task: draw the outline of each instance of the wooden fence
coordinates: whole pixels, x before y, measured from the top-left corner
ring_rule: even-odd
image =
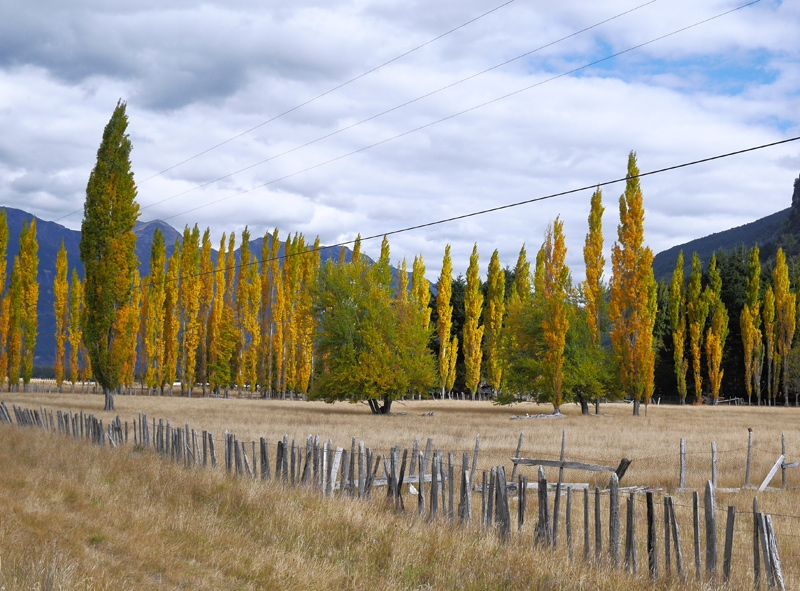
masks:
[[[526,518],[528,490],[536,491],[538,511],[533,533],[534,544],[554,548],[559,545],[562,514],[566,547],[572,560],[576,555],[573,520],[575,493],[582,493],[583,523],[582,558],[588,562],[604,561],[614,567],[636,573],[639,568],[636,539],[636,496],[644,495],[646,510],[646,559],[649,576],[687,579],[688,563],[684,558],[676,501],[670,496],[663,496],[663,551],[659,553],[656,495],[659,491],[640,486],[623,488],[619,484],[631,462],[625,459],[616,467],[565,460],[563,433],[560,459],[521,458],[522,434],[518,443],[510,479],[503,464],[482,472],[480,485],[475,482],[480,448],[479,435],[471,458],[463,451],[459,467],[453,454],[433,449],[433,439],[428,439],[423,451],[416,440],[410,450],[395,446],[382,456],[352,437],[349,449],[334,446],[331,440],[323,442],[319,436],[308,436],[303,446],[285,436],[275,444],[274,467],[270,462],[269,442],[263,437],[258,441],[239,441],[234,433],[225,432],[222,438],[224,470],[232,475],[312,488],[327,496],[335,495],[372,500],[377,487],[386,487],[385,502],[399,511],[413,511],[406,504],[402,489],[416,497],[416,513],[431,520],[444,519],[451,523],[474,524],[472,493],[480,493],[480,528],[495,531],[505,543],[512,538],[511,500],[516,496],[517,531],[522,531]],[[131,425],[117,417],[108,424],[90,414],[12,407],[14,414],[0,401],[0,423],[39,428],[114,448],[130,443],[188,467],[218,468],[216,443],[211,433],[171,424],[169,420],[151,419],[141,412]],[[718,560],[716,485],[709,479],[703,492],[702,519],[705,523],[705,544],[701,544],[701,511],[699,491],[692,491],[692,543],[695,579],[717,582]],[[752,535],[753,585],[758,588],[764,578],[769,588],[786,589],[772,517],[759,512],[754,498]],[[721,579],[727,583],[731,575],[736,509],[729,505],[726,516]],[[611,473],[608,487],[591,490],[589,485],[562,482],[565,469]],[[516,474],[518,466],[539,466],[536,482]],[[559,477],[555,486],[546,480],[544,466],[559,468]],[[685,477],[685,440],[681,442],[682,485]],[[787,468],[782,455],[765,482],[770,480],[779,467]],[[624,532],[620,502],[625,497]],[[608,496],[608,511],[602,511],[603,498]],[[663,566],[660,570],[659,557],[663,555]],[[564,496],[567,507],[560,508]]]

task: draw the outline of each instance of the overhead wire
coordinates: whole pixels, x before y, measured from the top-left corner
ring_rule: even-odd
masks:
[[[800,135],[792,137],[712,156],[640,173],[636,175],[627,176],[557,192],[542,196],[466,213],[437,220],[358,238],[329,245],[319,247],[320,251],[345,247],[354,244],[358,239],[361,243],[368,241],[470,218],[574,194],[624,182],[630,179],[639,179],[752,152],[794,142],[800,140]],[[265,261],[282,260],[291,257],[305,255],[316,251],[311,248],[299,252],[272,256]],[[225,271],[245,268],[264,261],[257,261],[251,262],[242,262],[231,267],[224,267]],[[204,276],[216,272],[199,272],[188,276],[193,277]]]
[[[371,121],[447,90],[512,63],[615,20],[654,3],[659,0],[650,0],[644,3],[562,37],[480,71],[375,114],[304,143],[224,175],[197,185],[191,188],[154,202],[140,208],[141,210],[145,210],[211,185],[274,160],[315,144]]]
[[[485,107],[553,81],[581,71],[686,31],[761,2],[761,0],[751,0],[751,1],[713,16],[683,27],[668,33],[598,59],[555,75],[540,81],[438,119],[340,155],[293,172],[192,208],[160,219],[164,221],[202,209],[251,192],[328,165],[385,144]]]
[[[144,179],[143,183],[174,169],[254,131],[264,126],[322,98],[403,58],[495,12],[513,3],[516,0],[507,0],[507,1],[445,32],[390,59],[358,75],[343,82],[332,88],[274,116],[226,140],[208,148],[149,177]]]

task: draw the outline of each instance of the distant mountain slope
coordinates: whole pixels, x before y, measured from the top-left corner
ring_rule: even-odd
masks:
[[[10,277],[13,261],[19,250],[19,237],[23,223],[36,219],[39,263],[38,273],[39,289],[39,299],[37,304],[38,332],[34,356],[34,366],[52,366],[55,358],[55,324],[53,284],[57,254],[63,239],[68,255],[68,273],[71,277],[72,269],[76,269],[83,280],[83,271],[79,248],[81,233],[58,224],[40,219],[22,210],[5,207],[9,232],[9,240],[7,252],[7,272]],[[155,230],[159,229],[164,237],[168,257],[172,254],[176,242],[182,243],[182,233],[163,221],[155,220],[147,222],[137,222],[133,232],[137,235],[136,254],[140,262],[139,268],[142,278],[149,273],[149,260]],[[346,247],[322,248],[321,257],[323,262],[329,259],[338,260],[343,248],[345,252],[345,260],[351,261],[352,250]],[[250,241],[250,250],[260,261],[263,236]],[[0,294],[4,293],[9,283],[8,277],[5,286],[0,286]],[[235,252],[236,263],[240,262],[239,247]],[[283,255],[285,245],[282,241],[278,255]],[[216,261],[217,249],[212,249],[212,261]],[[392,267],[392,274],[396,277],[397,270]],[[239,233],[237,240],[242,239]]]
[[[757,243],[761,247],[775,242],[779,237],[790,219],[792,208],[788,208],[750,223],[675,246],[656,255],[653,262],[654,273],[656,280],[663,280],[668,284],[673,273],[679,252],[683,250],[685,263],[685,276],[690,272],[692,253],[696,252],[705,266],[710,259],[713,252],[720,250],[730,250],[744,244],[748,249]]]

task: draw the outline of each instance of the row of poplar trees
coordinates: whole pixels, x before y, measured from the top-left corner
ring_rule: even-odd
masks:
[[[794,345],[797,324],[800,320],[800,301],[791,287],[789,264],[782,248],[778,248],[773,270],[764,277],[757,244],[746,253],[747,260],[743,302],[739,319],[744,368],[744,384],[748,401],[760,405],[764,402],[774,404],[782,392],[784,405],[788,406],[790,387],[797,397],[800,390],[800,342]],[[722,297],[723,285],[716,255],[712,257],[704,274],[698,254],[693,255],[688,283],[684,279],[684,257],[681,251],[668,289],[669,327],[672,337],[674,368],[679,398],[683,404],[687,396],[687,374],[690,367],[693,388],[696,396],[706,392],[714,404],[719,399],[723,376],[723,359],[726,349],[730,318]],[[795,284],[800,284],[800,259],[798,259]],[[706,371],[702,372],[702,360],[705,359]],[[705,374],[707,384],[702,383]]]

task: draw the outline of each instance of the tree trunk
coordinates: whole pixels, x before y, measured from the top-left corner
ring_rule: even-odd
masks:
[[[105,398],[104,411],[115,411],[114,402],[114,396],[112,390],[105,388]]]
[[[559,415],[560,413],[560,406],[555,404],[553,404],[554,409],[553,414],[555,415]]]
[[[392,400],[387,397],[384,397],[383,405],[380,409],[380,414],[384,414],[385,415],[390,414],[391,407],[392,403]]]
[[[599,395],[595,402],[595,414],[599,416],[600,412],[600,398]]]
[[[633,416],[640,416],[640,400],[636,399],[634,399],[633,404]]]
[[[581,414],[585,416],[589,414],[588,401],[587,399],[582,396],[578,395],[578,399],[581,407]]]

